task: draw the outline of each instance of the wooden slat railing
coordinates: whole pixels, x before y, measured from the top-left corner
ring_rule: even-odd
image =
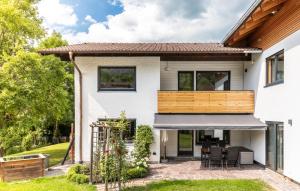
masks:
[[[158,91],[158,113],[254,113],[254,91]]]

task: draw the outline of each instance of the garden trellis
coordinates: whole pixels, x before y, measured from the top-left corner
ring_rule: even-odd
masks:
[[[125,182],[126,178],[124,175],[126,171],[126,167],[125,162],[127,153],[124,142],[122,138],[123,131],[128,127],[128,122],[125,117],[121,115],[120,119],[112,121],[103,121],[99,120],[95,122],[90,125],[91,129],[91,146],[90,183],[98,183],[100,182],[105,183],[105,190],[121,190],[122,184]]]

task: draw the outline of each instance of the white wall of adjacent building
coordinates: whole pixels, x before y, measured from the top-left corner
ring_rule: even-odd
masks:
[[[283,174],[299,182],[300,182],[300,154],[299,150],[300,122],[300,86],[299,82],[300,60],[300,31],[298,31],[266,50],[260,55],[253,56],[254,64],[249,63],[244,66],[249,70],[245,74],[244,85],[246,89],[254,89],[256,98],[255,103],[255,116],[264,121],[275,121],[284,123],[284,169]],[[282,50],[284,50],[284,83],[268,87],[265,87],[266,81],[266,58]],[[292,125],[288,124],[288,120],[292,120]],[[258,148],[260,145],[256,145]]]
[[[75,61],[82,72],[83,84],[83,138],[83,161],[90,161],[90,144],[91,146],[90,134],[91,130],[89,126],[90,124],[100,118],[118,118],[122,110],[126,112],[126,117],[136,119],[137,126],[143,124],[153,126],[154,119],[154,115],[157,111],[157,92],[160,88],[160,57],[76,57]],[[136,66],[136,91],[98,91],[97,84],[99,66]],[[75,138],[76,161],[79,161],[79,96],[78,73],[75,71],[75,113],[76,117],[75,126],[76,140]],[[152,153],[151,158],[152,161],[159,161],[160,151],[159,147],[160,133],[158,130],[153,130],[155,139],[151,149]]]

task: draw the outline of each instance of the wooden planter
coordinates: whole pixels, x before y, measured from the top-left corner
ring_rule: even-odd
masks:
[[[27,179],[35,178],[39,177],[44,176],[44,164],[45,156],[41,154],[36,154],[38,155],[30,155],[14,157],[8,157],[0,158],[0,181],[11,181]]]

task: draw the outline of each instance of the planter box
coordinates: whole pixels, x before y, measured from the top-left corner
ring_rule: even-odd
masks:
[[[44,176],[44,164],[45,156],[41,154],[37,154],[35,155],[31,155],[12,157],[8,157],[0,158],[0,181],[11,181],[27,179],[35,178],[39,177]]]

